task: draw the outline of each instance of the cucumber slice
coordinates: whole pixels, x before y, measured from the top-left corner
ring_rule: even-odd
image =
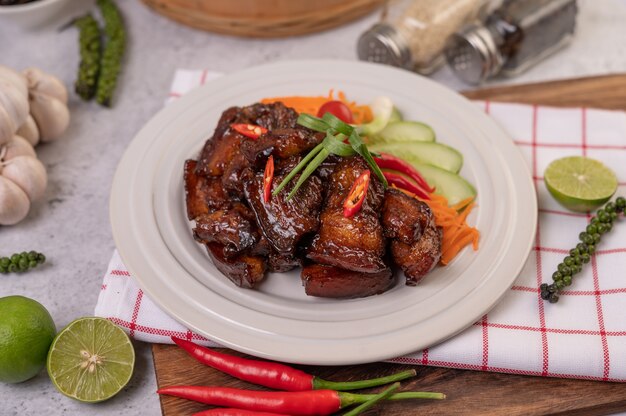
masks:
[[[430,185],[435,187],[435,193],[443,195],[447,198],[449,205],[454,205],[469,197],[475,197],[477,193],[474,187],[461,176],[431,165],[412,162],[411,163],[423,176]]]
[[[398,121],[389,124],[372,138],[372,143],[419,142],[434,142],[436,137],[432,128],[429,126],[423,123],[412,121]]]
[[[443,144],[432,142],[414,142],[410,143],[384,143],[368,146],[370,150],[377,152],[385,152],[403,159],[409,162],[423,163],[439,167],[453,173],[459,173],[463,164],[463,158],[462,154],[453,148]]]
[[[400,112],[397,107],[394,106],[390,117],[389,122],[390,123],[398,122],[403,120],[402,114]]]

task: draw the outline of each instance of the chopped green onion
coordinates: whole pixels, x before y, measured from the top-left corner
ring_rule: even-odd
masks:
[[[309,152],[302,160],[283,180],[273,192],[272,195],[277,195],[289,182],[298,172],[303,169],[306,164],[322,150],[324,146],[324,142],[322,142]]]
[[[328,131],[331,127],[323,120],[317,117],[304,113],[299,115],[297,120],[297,124],[308,128],[312,130],[320,132],[324,132]]]
[[[351,135],[355,129],[350,125],[344,122],[332,114],[327,112],[323,116],[323,121],[327,124],[333,129],[338,132],[346,135],[347,136]]]
[[[341,134],[337,136],[333,136],[328,132],[326,137],[323,142],[324,146],[330,153],[343,157],[351,156],[356,154],[355,150],[349,145],[343,142],[343,138],[346,137]]]
[[[361,139],[355,129],[349,137],[349,142],[354,150],[365,159],[368,164],[374,172],[378,178],[383,184],[386,189],[388,185],[387,181],[378,165],[376,163],[364,142]]]
[[[302,174],[294,187],[285,200],[290,200],[301,186],[306,180],[329,155],[330,153],[327,148],[322,148],[315,158],[309,163],[307,167]]]

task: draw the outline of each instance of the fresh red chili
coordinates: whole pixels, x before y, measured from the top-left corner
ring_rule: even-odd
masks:
[[[385,153],[380,153],[380,157],[375,157],[374,159],[381,169],[389,169],[398,171],[408,176],[416,182],[421,187],[425,190],[430,193],[434,192],[435,189],[429,185],[422,175],[412,166],[407,162],[395,156]]]
[[[361,208],[366,197],[370,180],[370,176],[371,174],[369,170],[364,170],[361,174],[355,181],[350,190],[343,204],[343,213],[344,217],[350,217],[356,214]]]
[[[265,128],[257,125],[241,123],[234,123],[230,125],[234,130],[243,135],[247,137],[252,139],[256,139],[263,134],[267,133],[269,131]]]
[[[240,409],[230,408],[216,408],[199,412],[192,415],[195,416],[289,416],[283,414],[263,412],[253,411]]]
[[[355,394],[330,390],[322,390],[290,392],[247,390],[223,387],[203,386],[186,386],[173,386],[159,389],[156,393],[178,397],[211,405],[274,413],[306,416],[329,415],[351,405],[363,403],[375,397],[373,394]],[[444,399],[445,395],[440,393],[424,392],[405,392],[392,395],[389,400],[414,399]]]
[[[398,174],[386,171],[382,172],[390,185],[394,185],[401,189],[405,190],[423,199],[429,200],[431,199],[428,193],[423,189],[417,185],[411,182],[404,177]]]
[[[266,163],[263,180],[263,195],[265,203],[269,203],[271,196],[271,192],[272,182],[274,174],[274,162],[273,155],[270,155]]]
[[[203,347],[192,342],[172,336],[171,339],[194,358],[200,362],[232,376],[252,383],[279,390],[292,391],[302,391],[323,389],[338,390],[352,390],[379,386],[412,377],[416,375],[416,370],[409,370],[383,377],[367,380],[340,382],[327,381],[283,364],[272,362],[253,360],[221,353],[215,350]]]

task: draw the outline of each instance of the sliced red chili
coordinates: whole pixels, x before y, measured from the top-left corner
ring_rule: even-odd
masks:
[[[382,172],[390,185],[394,185],[402,190],[405,190],[423,199],[429,200],[431,199],[427,191],[426,191],[418,185],[414,184],[404,177],[398,174],[386,171]]]
[[[429,185],[422,175],[411,165],[407,162],[393,155],[381,152],[379,157],[374,158],[379,167],[383,169],[389,169],[398,171],[408,176],[416,182],[421,187],[425,190],[430,193],[434,192],[435,189]]]
[[[347,197],[344,202],[343,207],[343,215],[346,217],[350,217],[359,212],[366,197],[370,180],[370,170],[364,170],[361,174],[355,181],[349,192]]]
[[[265,203],[269,203],[271,197],[271,193],[272,183],[274,175],[274,162],[273,155],[270,155],[266,163],[263,180],[263,195]]]
[[[234,123],[230,125],[234,130],[243,135],[247,137],[252,139],[256,139],[263,134],[267,133],[268,129],[257,125],[242,123]]]
[[[215,408],[192,414],[195,416],[287,416],[283,414],[274,413],[262,412],[247,410],[232,408]]]

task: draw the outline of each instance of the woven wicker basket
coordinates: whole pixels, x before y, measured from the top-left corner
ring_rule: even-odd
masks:
[[[316,32],[340,25],[369,13],[384,2],[383,0],[194,0],[143,0],[143,2],[161,14],[189,26],[209,31],[238,36],[271,38],[276,37],[284,37]]]

